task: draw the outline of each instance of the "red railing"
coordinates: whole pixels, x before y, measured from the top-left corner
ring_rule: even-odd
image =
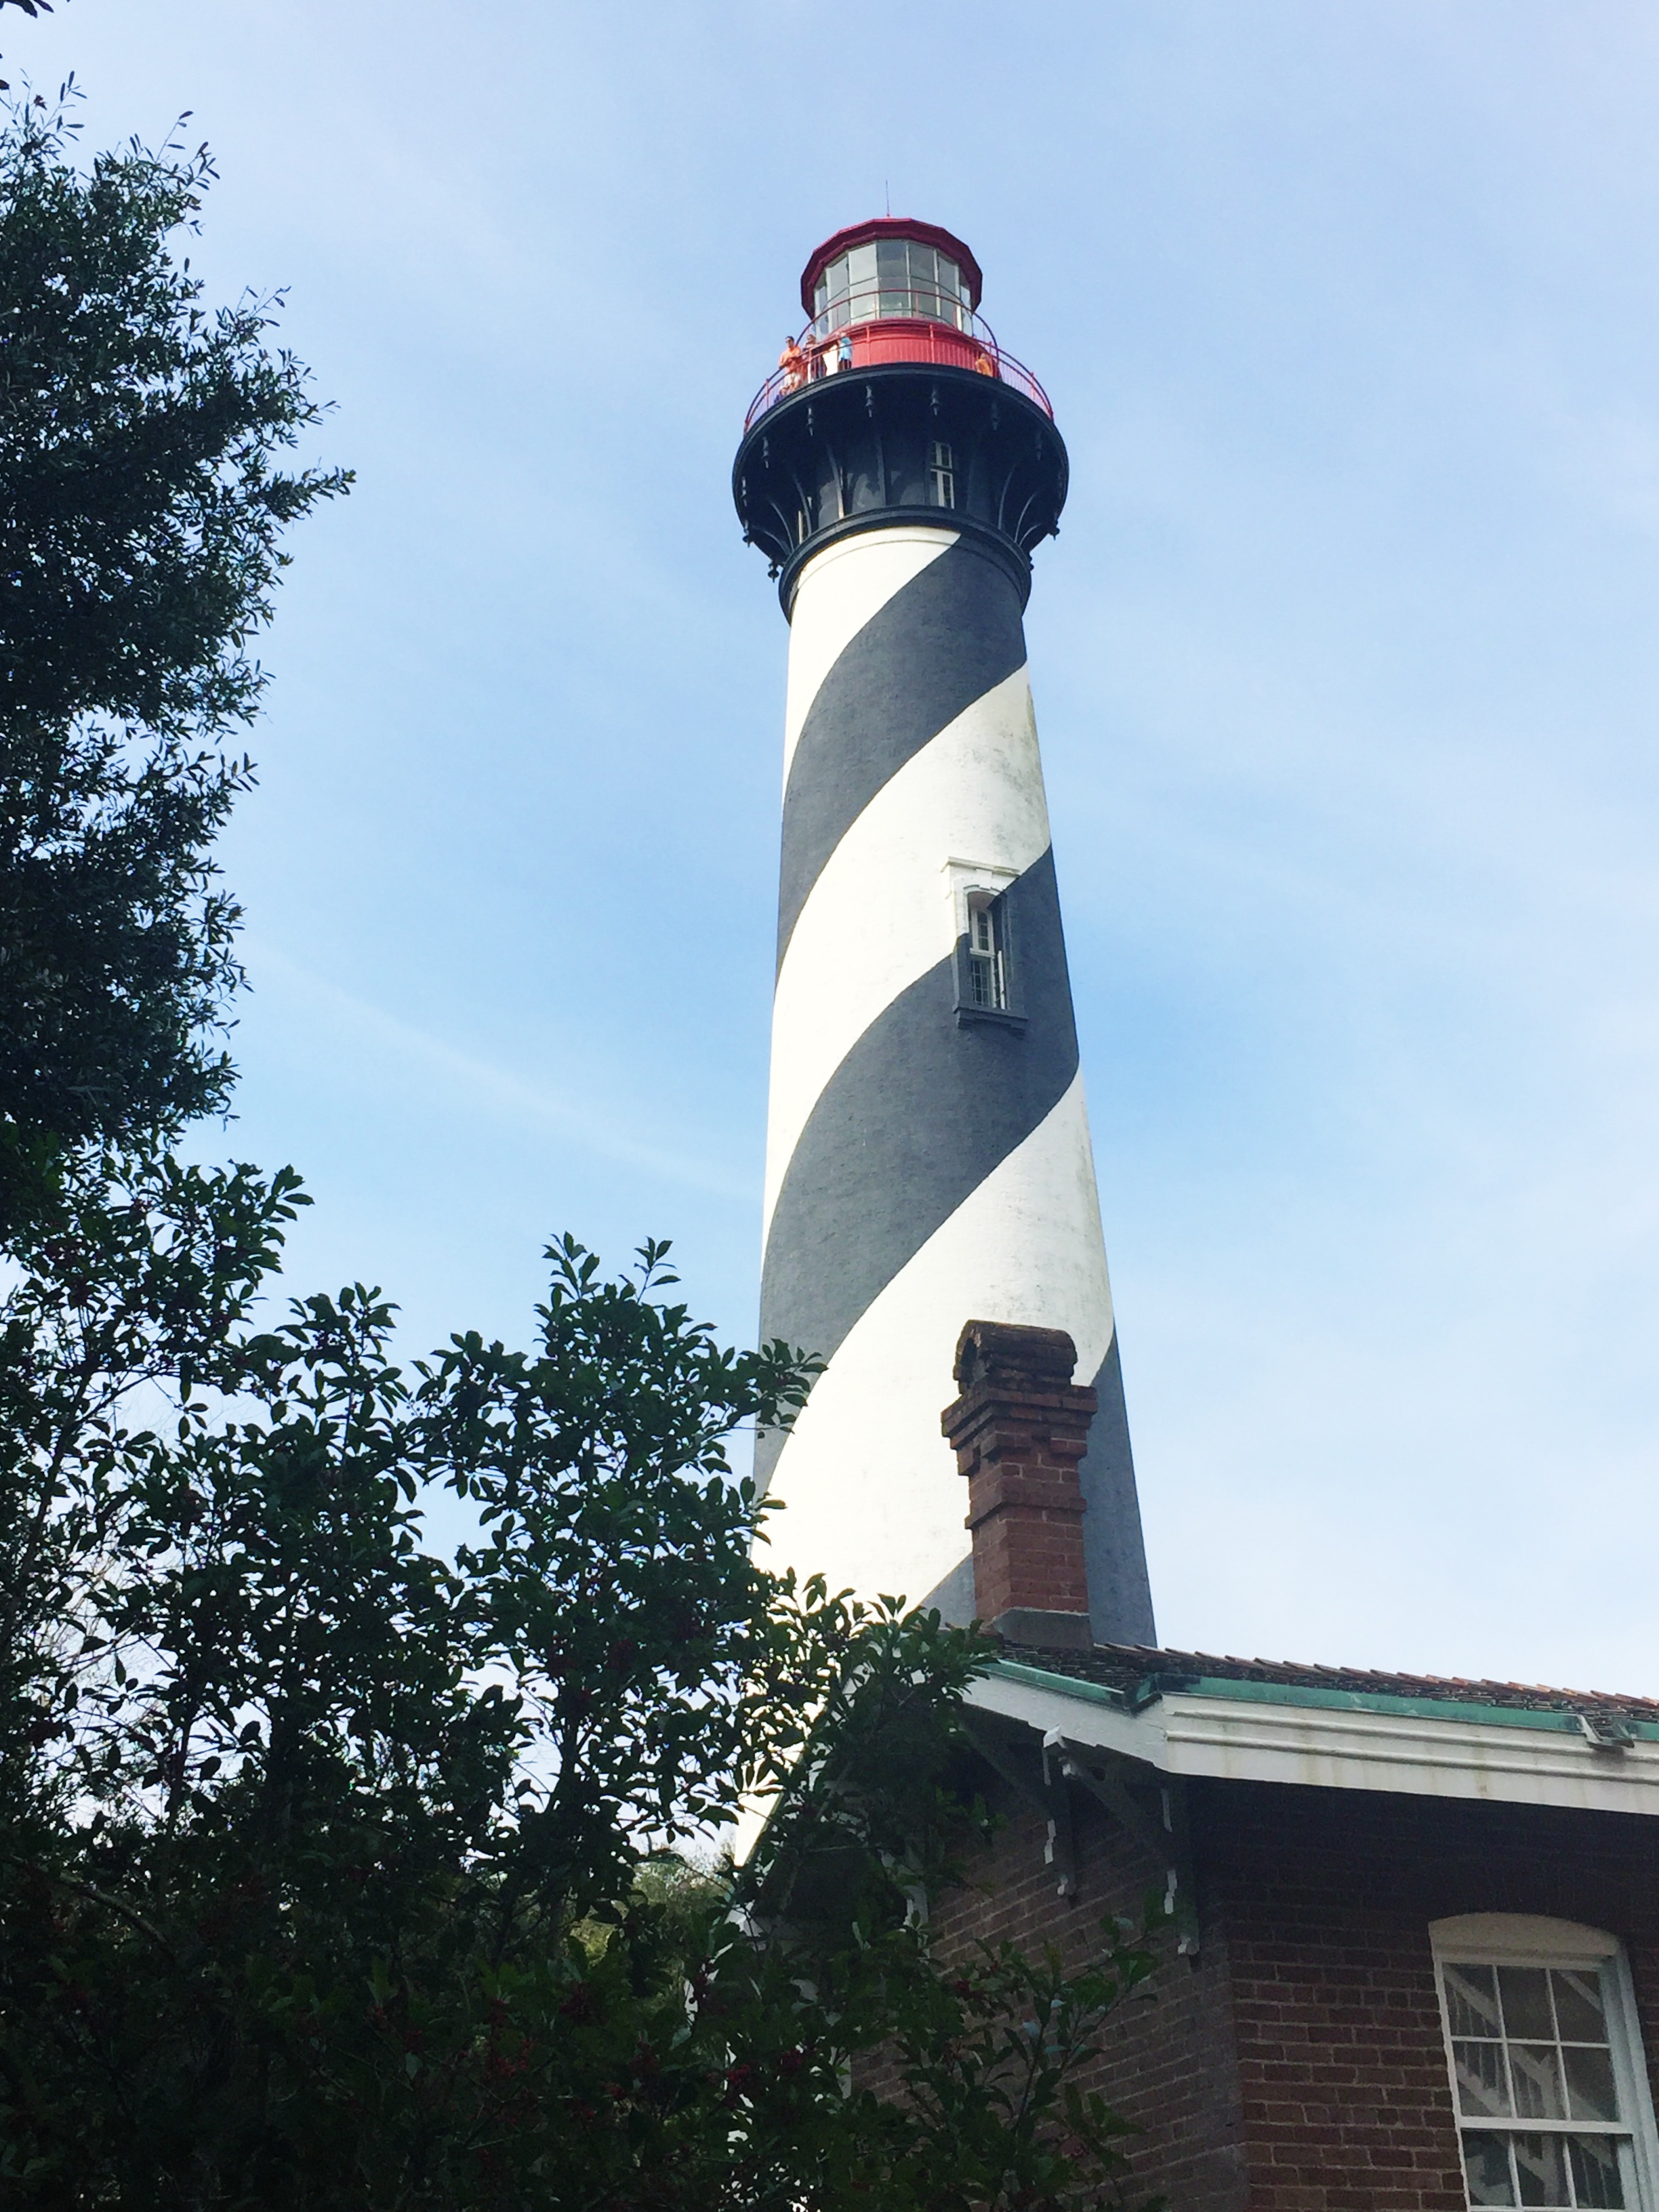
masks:
[[[970,369],[1006,383],[1035,403],[1052,419],[1054,408],[1036,375],[1000,346],[988,325],[963,308],[963,326],[923,315],[878,315],[872,310],[863,320],[848,319],[833,331],[825,330],[833,313],[860,313],[861,302],[842,302],[806,327],[753,399],[745,416],[744,433],[775,404],[830,376],[870,368],[909,362]]]

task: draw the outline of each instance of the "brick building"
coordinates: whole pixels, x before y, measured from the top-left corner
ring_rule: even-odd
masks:
[[[1125,2005],[1096,2085],[1142,2130],[1130,2151],[1136,2185],[1188,2212],[1459,2212],[1467,2204],[1659,2209],[1651,2059],[1659,2041],[1659,1702],[1496,1683],[1424,1679],[1095,1643],[1090,1630],[1078,1464],[1086,1447],[1095,1394],[1071,1383],[1072,1347],[1060,1333],[974,1323],[963,1332],[945,1428],[967,1482],[978,1613],[1003,1635],[1003,1653],[975,1690],[970,1720],[987,1795],[1004,1816],[989,1863],[939,1911],[941,1932],[1051,1942],[1079,1960],[1097,1943],[1102,1912],[1137,1913],[1154,1892],[1168,1911],[1171,1949],[1146,1990]]]

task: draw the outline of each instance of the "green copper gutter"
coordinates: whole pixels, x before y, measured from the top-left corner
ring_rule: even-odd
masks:
[[[1583,1736],[1578,1711],[1486,1705],[1473,1701],[1407,1697],[1384,1692],[1203,1676],[1148,1676],[1129,1694],[1103,1685],[1012,1661],[996,1660],[987,1669],[991,1677],[1051,1691],[1089,1703],[1105,1705],[1131,1717],[1169,1693],[1336,1711],[1370,1712],[1404,1717],[1516,1728]],[[1619,1715],[1618,1718],[1639,1741],[1659,1742],[1659,1723]]]

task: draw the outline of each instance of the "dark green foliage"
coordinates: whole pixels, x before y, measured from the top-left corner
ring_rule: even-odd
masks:
[[[537,1881],[580,1906],[624,1889],[641,1844],[677,1842],[734,1806],[733,1776],[763,1746],[754,1697],[745,1694],[771,1586],[746,1560],[755,1520],[751,1500],[729,1481],[725,1443],[734,1424],[798,1396],[801,1376],[781,1348],[744,1356],[718,1347],[681,1304],[659,1304],[649,1292],[676,1279],[664,1270],[663,1247],[647,1247],[639,1280],[603,1281],[593,1257],[568,1240],[550,1251],[555,1271],[534,1358],[465,1336],[422,1372],[422,1449],[478,1508],[484,1542],[462,1549],[459,1564],[477,1595],[479,1630],[495,1662],[509,1670],[526,1720],[550,1757],[547,1790],[523,1801],[520,1844]]]
[[[232,947],[239,909],[218,885],[210,848],[250,769],[227,745],[256,709],[265,678],[246,647],[269,612],[283,527],[349,481],[341,471],[284,471],[276,460],[320,419],[301,364],[267,346],[276,303],[252,298],[213,313],[173,241],[190,228],[214,171],[205,150],[99,154],[83,173],[70,161],[65,118],[21,105],[0,135],[0,1231],[40,1192],[64,1147],[168,1132],[226,1103],[231,1069],[217,1036],[240,977]]]
[[[52,2207],[607,2208],[607,2212],[1067,2207],[1103,2201],[1117,2124],[1073,2084],[1110,2006],[1147,1963],[1109,1929],[1097,1969],[1078,1978],[1007,1951],[935,1960],[923,1911],[983,1826],[958,1784],[957,1702],[984,1652],[936,1618],[874,1613],[769,1577],[750,1556],[757,1508],[727,1470],[723,1442],[737,1422],[787,1413],[808,1377],[781,1349],[734,1355],[673,1303],[660,1247],[619,1282],[562,1243],[533,1354],[465,1337],[406,1374],[387,1357],[388,1308],[363,1289],[299,1303],[280,1330],[253,1328],[247,1305],[301,1197],[290,1176],[206,1176],[152,1156],[82,1173],[58,1198],[0,1316],[0,1565],[10,1662],[0,1680],[0,2181],[12,2202]],[[774,1806],[769,1832],[745,1867],[693,1872],[672,1849],[719,1833],[746,1801]],[[480,1532],[448,1565],[422,1546],[420,1508],[440,1484],[472,1501]]]
[[[273,1329],[256,1305],[303,1194],[293,1174],[181,1167],[167,1135],[226,1100],[231,1070],[212,1041],[238,977],[210,842],[248,771],[222,748],[263,688],[246,642],[268,612],[281,527],[344,480],[272,465],[317,418],[297,363],[265,350],[266,304],[209,315],[170,246],[211,173],[205,157],[131,151],[72,170],[61,119],[22,112],[0,141],[0,2193],[22,2208],[311,2212],[1056,2212],[1104,2201],[1119,2126],[1076,2082],[1114,2002],[1149,1965],[1112,1927],[1083,1975],[1006,1950],[936,1958],[926,1911],[986,1826],[963,1780],[958,1705],[986,1651],[972,1635],[770,1577],[752,1549],[762,1511],[725,1456],[734,1427],[789,1416],[811,1376],[783,1347],[734,1354],[673,1301],[661,1246],[619,1281],[567,1239],[528,1354],[465,1335],[406,1372],[390,1358],[391,1308],[364,1287],[297,1302]],[[428,1547],[423,1512],[445,1491],[472,1531],[451,1559]],[[773,1817],[740,1870],[711,1850],[747,1806]]]
[[[60,1820],[76,1797],[75,1761],[42,1752],[70,1722],[83,1670],[70,1625],[83,1619],[88,1581],[129,1547],[143,1443],[125,1424],[136,1403],[162,1413],[177,1393],[235,1389],[246,1356],[238,1342],[251,1298],[280,1251],[283,1229],[305,1200],[290,1170],[267,1181],[248,1168],[212,1171],[183,1166],[164,1153],[122,1161],[78,1160],[15,1247],[20,1276],[0,1307],[0,1821],[14,1838]]]

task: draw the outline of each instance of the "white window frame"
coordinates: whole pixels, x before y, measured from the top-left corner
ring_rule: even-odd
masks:
[[[997,864],[967,860],[953,857],[946,860],[944,868],[951,944],[954,944],[970,933],[968,915],[970,896],[995,900],[1018,879],[1019,871]]]
[[[1580,1923],[1542,1916],[1477,1913],[1437,1920],[1430,1927],[1437,1989],[1462,2169],[1463,2132],[1536,2133],[1613,2132],[1566,2122],[1474,2120],[1461,2112],[1443,1965],[1528,1966],[1598,1972],[1607,1996],[1610,2052],[1623,2122],[1619,2131],[1630,2138],[1631,2159],[1620,2163],[1626,2186],[1627,2212],[1659,2212],[1659,2142],[1630,1966],[1623,1946],[1614,1936]]]
[[[967,952],[969,975],[980,969],[988,969],[991,996],[983,1001],[975,999],[972,1003],[978,1011],[1005,1012],[1008,1010],[1008,982],[1006,950],[996,905],[997,895],[984,890],[969,891],[965,898]],[[981,921],[989,942],[989,951],[980,948]]]
[[[945,863],[944,872],[951,949],[971,937],[970,903],[994,902],[1018,879],[1019,870],[952,857]],[[1000,1004],[992,1008],[975,1008],[958,998],[958,1018],[970,1018],[978,1014],[1024,1028],[1024,1015],[1020,1011],[1020,986],[1016,969],[1019,949],[999,932]]]
[[[956,506],[956,467],[953,446],[948,441],[932,438],[929,441],[928,466],[930,503],[941,508],[954,509]]]

